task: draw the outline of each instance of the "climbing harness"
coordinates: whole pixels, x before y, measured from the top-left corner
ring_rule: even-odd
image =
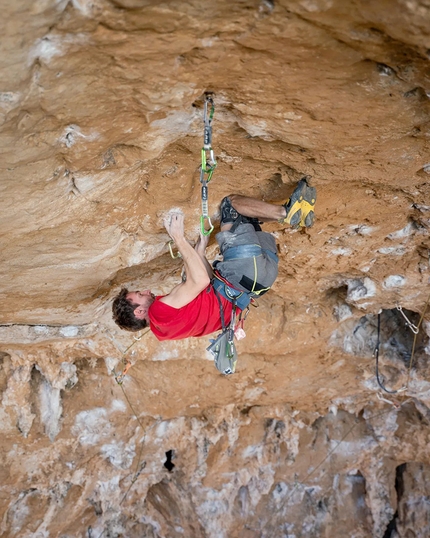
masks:
[[[234,300],[238,307],[242,311],[251,304],[258,306],[254,301],[268,291],[271,287],[261,287],[258,283],[258,278],[256,257],[261,256],[263,253],[278,263],[278,256],[273,252],[263,248],[259,245],[240,245],[227,249],[222,259],[226,261],[237,258],[253,258],[254,262],[254,280],[249,280],[253,283],[248,291],[239,290],[235,288],[215,270],[212,284],[215,290],[228,300],[232,302]]]
[[[252,293],[239,290],[235,288],[215,270],[214,273],[214,277],[212,281],[212,285],[215,291],[222,295],[224,298],[233,303],[241,310],[246,309],[250,304],[254,304],[254,298]]]
[[[212,178],[213,173],[217,165],[212,146],[212,124],[215,108],[214,102],[211,94],[206,94],[204,109],[204,127],[203,146],[201,152],[201,158],[200,181],[202,185],[201,190],[202,213],[200,219],[200,225],[201,233],[206,236],[210,235],[214,228],[209,217],[208,206],[208,184]],[[210,230],[205,230],[205,221],[207,220],[210,227]]]
[[[246,281],[244,276],[239,284],[245,289],[237,289],[214,268],[214,276],[211,283],[219,303],[222,326],[222,332],[215,340],[211,340],[211,345],[206,349],[213,352],[216,368],[225,375],[234,373],[237,360],[237,355],[234,345],[234,336],[238,341],[246,336],[243,326],[245,320],[249,313],[249,304],[258,307],[256,299],[268,291],[270,287],[264,287],[258,283],[257,257],[265,255],[278,263],[278,256],[274,252],[263,248],[258,244],[246,244],[228,248],[223,255],[223,261],[238,259],[253,258],[254,266],[254,278]],[[220,295],[232,303],[232,313],[230,323],[227,328],[224,322],[224,318]],[[243,222],[243,218],[240,214],[229,231],[232,232]],[[238,317],[236,316],[237,308],[241,311]]]
[[[246,319],[250,311],[249,305],[251,304],[255,307],[259,307],[255,299],[271,288],[263,288],[259,290],[252,289],[248,292],[243,291],[235,288],[215,270],[213,279],[211,283],[218,300],[222,327],[222,331],[216,339],[210,339],[211,345],[206,349],[213,353],[216,368],[223,374],[228,375],[235,372],[237,360],[237,354],[234,342],[234,337],[238,340],[243,339],[246,335],[243,327]],[[228,326],[226,325],[220,295],[232,303],[232,310],[230,322]],[[234,247],[225,252],[235,251],[235,254],[239,254],[242,247]],[[254,245],[246,245],[242,248],[251,250]],[[270,252],[271,257],[278,259],[275,253]],[[264,249],[258,247],[259,256]],[[237,311],[238,307],[241,311],[237,317]],[[254,251],[254,263],[257,250]],[[253,289],[257,281],[255,276]]]

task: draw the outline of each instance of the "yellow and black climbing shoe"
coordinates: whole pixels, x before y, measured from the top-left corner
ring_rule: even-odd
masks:
[[[286,216],[281,222],[290,224],[293,228],[302,227],[309,227],[313,225],[314,219],[314,209],[317,197],[316,188],[308,186],[307,177],[303,177],[299,182],[296,188],[289,199],[284,206],[286,210]]]
[[[306,193],[303,200],[301,204],[301,208],[302,210],[301,214],[300,227],[310,227],[313,225],[315,216],[314,212],[317,195],[315,187],[310,187],[308,184],[306,188]]]

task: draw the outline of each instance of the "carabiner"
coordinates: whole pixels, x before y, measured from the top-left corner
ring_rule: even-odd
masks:
[[[201,215],[200,220],[200,230],[203,236],[209,236],[212,232],[214,228],[214,226],[212,225],[210,217],[207,215]],[[205,220],[207,220],[209,224],[210,228],[209,230],[205,230]]]
[[[125,366],[121,374],[117,373],[113,370],[114,376],[114,377],[118,385],[122,385],[124,381],[126,375],[132,365],[131,361],[127,359],[125,361]]]
[[[168,244],[169,249],[171,257],[174,259],[179,258],[183,257],[182,256],[179,251],[176,255],[173,253],[172,246],[174,243],[173,239],[172,241],[171,239]]]
[[[202,162],[201,167],[200,178],[200,182],[204,182],[208,183],[211,179],[214,171],[217,165],[213,152],[212,148],[210,149],[209,160],[207,157],[205,148],[202,148],[201,153]],[[204,176],[206,174],[208,174],[208,177],[205,181]]]

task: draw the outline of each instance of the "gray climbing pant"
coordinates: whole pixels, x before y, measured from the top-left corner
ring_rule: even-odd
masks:
[[[215,262],[214,267],[224,279],[228,281],[234,288],[247,292],[252,291],[257,294],[266,290],[272,286],[278,274],[278,263],[276,242],[274,237],[269,233],[255,230],[254,225],[249,223],[240,223],[233,232],[228,231],[220,232],[215,236],[224,260]]]

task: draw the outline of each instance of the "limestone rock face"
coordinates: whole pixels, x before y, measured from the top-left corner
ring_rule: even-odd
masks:
[[[429,537],[430,455],[430,312],[429,299],[430,159],[430,3],[425,0],[240,0],[235,2],[128,0],[4,0],[0,27],[0,167],[2,256],[0,302],[1,477],[0,530],[1,537],[296,538],[332,536],[392,538]],[[215,226],[221,197],[235,192],[283,204],[302,175],[309,175],[318,192],[315,226],[299,232],[281,224],[264,225],[277,239],[280,261],[279,279],[246,320],[247,339],[238,342],[238,372],[226,378],[218,374],[206,350],[207,338],[161,343],[148,333],[139,340],[116,327],[111,318],[111,301],[122,286],[165,294],[181,279],[181,260],[171,258],[162,217],[173,208],[183,209],[189,241],[197,240],[201,210],[199,171],[203,138],[203,102],[208,91],[214,96],[213,145],[218,164],[209,188],[209,213]],[[114,380],[127,357],[134,365],[120,384]],[[207,251],[214,258],[218,251],[213,233]],[[379,385],[373,353],[379,340]]]

